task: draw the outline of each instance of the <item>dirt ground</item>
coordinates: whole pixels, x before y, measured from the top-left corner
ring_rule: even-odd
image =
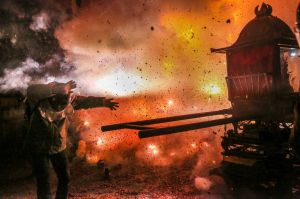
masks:
[[[73,160],[70,165],[71,173],[70,194],[69,198],[76,199],[129,198],[169,198],[188,198],[213,199],[256,198],[300,198],[299,190],[300,182],[299,177],[297,182],[294,182],[293,186],[288,194],[277,193],[272,187],[272,183],[260,186],[266,188],[260,190],[253,186],[245,185],[245,181],[234,187],[228,184],[226,181],[220,180],[211,187],[208,191],[198,190],[195,186],[194,178],[191,177],[192,165],[188,163],[184,165],[165,168],[163,167],[147,167],[139,165],[134,166],[130,165],[117,165],[109,167],[109,178],[106,179],[104,173],[104,165],[91,165],[81,160]],[[9,167],[1,167],[0,198],[7,199],[27,199],[35,198],[35,181],[32,175],[31,166],[27,163],[15,162]],[[56,178],[54,173],[51,169],[52,187],[53,196],[55,192]]]
[[[194,179],[190,177],[192,168],[187,165],[182,165],[182,167],[165,168],[153,167],[144,167],[140,166],[136,167],[128,167],[121,165],[117,165],[110,167],[109,179],[104,178],[104,169],[103,165],[91,165],[79,160],[75,160],[70,165],[71,171],[70,198],[78,199],[119,198],[232,198],[224,185],[219,185],[212,188],[212,190],[204,192],[196,189],[194,185]],[[6,168],[6,174],[11,173],[4,179],[5,174],[2,174],[2,178],[1,182],[0,191],[1,198],[17,199],[18,198],[35,198],[35,182],[29,163],[17,169],[16,166],[10,168]],[[52,187],[53,196],[54,196],[56,180],[55,173],[51,169]]]

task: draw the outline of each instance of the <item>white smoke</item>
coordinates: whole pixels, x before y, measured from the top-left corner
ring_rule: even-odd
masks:
[[[34,31],[38,31],[47,30],[49,26],[50,20],[49,15],[44,11],[42,11],[36,15],[32,16],[32,19],[33,21],[30,26],[30,29]]]
[[[15,68],[11,69],[8,68],[4,70],[4,76],[0,78],[0,90],[20,89],[25,89],[32,80],[32,78],[29,74],[29,73],[41,71],[42,67],[41,65],[31,58],[27,58],[24,62],[22,62],[20,67]]]
[[[17,40],[17,35],[15,35],[11,38],[11,42],[13,45],[16,44]],[[1,37],[1,36],[0,35],[0,37]]]

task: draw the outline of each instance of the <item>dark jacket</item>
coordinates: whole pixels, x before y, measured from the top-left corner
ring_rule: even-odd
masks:
[[[67,136],[67,132],[69,124],[69,120],[68,119],[71,114],[73,114],[74,110],[91,108],[103,106],[105,98],[101,97],[70,96],[70,100],[67,106],[63,110],[59,111],[54,111],[49,105],[49,99],[54,96],[48,91],[47,84],[39,84],[37,85],[33,85],[28,88],[27,93],[28,101],[30,108],[29,128],[28,129],[26,139],[27,146],[32,153],[54,154],[62,151],[66,149]]]

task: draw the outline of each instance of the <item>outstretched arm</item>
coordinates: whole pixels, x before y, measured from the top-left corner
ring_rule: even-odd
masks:
[[[113,101],[113,99],[107,99],[103,97],[99,97],[87,96],[89,97],[81,96],[75,96],[74,100],[73,100],[72,104],[75,110],[92,108],[101,107],[107,107],[111,109],[111,110],[115,110],[119,107],[118,103]]]

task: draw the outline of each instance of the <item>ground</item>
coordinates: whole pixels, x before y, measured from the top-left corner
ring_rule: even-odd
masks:
[[[219,179],[219,181],[207,191],[200,191],[195,186],[194,179],[191,175],[193,165],[191,161],[183,165],[165,168],[166,167],[154,167],[138,165],[119,165],[111,166],[108,179],[105,178],[103,164],[97,165],[91,165],[82,160],[74,159],[70,165],[72,178],[70,185],[70,199],[77,199],[128,198],[188,198],[211,199],[216,199],[253,198],[257,199],[262,198],[278,198],[300,198],[297,187],[299,188],[299,177],[297,185],[293,187],[288,195],[282,194],[277,194],[272,188],[272,183],[260,186],[266,188],[260,190],[255,187],[251,187],[245,182],[238,182],[236,186],[232,186],[227,182]],[[35,198],[35,180],[31,173],[31,168],[29,164],[21,161],[13,164],[9,167],[2,166],[0,190],[0,198],[10,199]],[[54,196],[56,180],[55,175],[51,170],[52,184],[52,191]]]

